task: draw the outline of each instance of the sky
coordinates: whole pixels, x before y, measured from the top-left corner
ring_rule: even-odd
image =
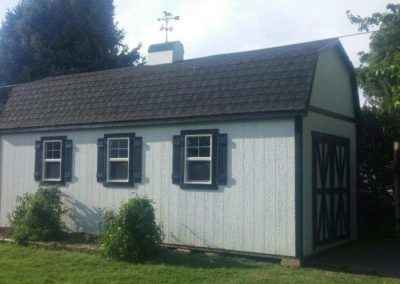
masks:
[[[179,21],[173,24],[174,30],[170,35],[170,40],[180,40],[185,46],[185,58],[192,58],[216,54],[264,48],[349,34],[357,32],[357,27],[350,24],[346,16],[346,11],[350,10],[355,14],[366,16],[378,11],[383,11],[388,3],[399,0],[307,0],[172,0],[114,0],[117,24],[125,31],[125,43],[132,48],[136,47],[140,42],[143,46],[140,53],[146,55],[149,44],[164,42],[164,34],[160,30],[161,23],[156,20],[162,15],[162,11],[166,10],[181,17]],[[354,65],[359,66],[358,52],[368,50],[369,40],[369,35],[364,35],[342,39],[342,42]],[[0,20],[4,19],[5,12],[17,4],[18,0],[0,0]]]
[[[136,46],[140,41],[143,45],[143,51],[146,51],[149,44],[164,41],[164,34],[159,30],[160,24],[157,20],[162,11],[166,10],[180,16],[181,20],[173,24],[175,29],[171,34],[171,40],[181,40],[185,47],[185,57],[190,58],[222,53],[257,49],[331,37],[357,32],[357,26],[351,25],[346,16],[346,11],[350,9],[353,13],[366,16],[378,11],[383,11],[388,3],[394,1],[377,0],[268,0],[135,0],[115,0],[117,21],[126,32],[126,41],[131,46]],[[369,36],[365,35],[343,39],[342,42],[354,64],[358,66],[358,52],[368,50]]]

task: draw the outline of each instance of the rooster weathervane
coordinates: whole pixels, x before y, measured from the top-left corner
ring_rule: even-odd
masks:
[[[173,31],[173,27],[170,26],[170,21],[176,21],[180,20],[180,17],[178,16],[173,16],[172,13],[165,11],[163,13],[163,17],[159,18],[158,19],[159,22],[164,22],[160,29],[160,31],[165,31],[165,42],[168,42],[168,33]]]

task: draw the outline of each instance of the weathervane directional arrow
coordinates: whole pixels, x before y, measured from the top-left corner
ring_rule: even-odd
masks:
[[[180,19],[180,17],[178,16],[173,16],[172,13],[165,11],[163,13],[163,17],[159,18],[158,19],[159,22],[164,22],[160,29],[160,31],[165,31],[165,41],[168,42],[168,32],[172,32],[173,31],[173,27],[170,26],[170,21],[174,20],[176,21]]]

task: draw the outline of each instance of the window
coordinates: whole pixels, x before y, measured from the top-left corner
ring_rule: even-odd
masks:
[[[174,135],[172,142],[172,183],[179,186],[183,189],[206,190],[216,190],[221,186],[228,185],[228,136],[224,133],[220,133],[218,129],[198,129],[196,130],[182,130],[180,135]]]
[[[184,170],[185,176],[185,183],[206,184],[212,184],[212,167],[213,169],[212,160],[212,134],[204,134],[202,135],[185,135],[185,166]]]
[[[43,143],[43,181],[61,181],[62,177],[62,140],[44,140]]]
[[[105,186],[124,186],[133,187],[137,183],[142,183],[143,149],[143,137],[136,137],[134,133],[117,133],[115,134],[105,134],[103,138],[98,138],[97,145],[97,181]]]
[[[73,158],[73,141],[64,136],[56,136],[54,137],[43,137],[39,140],[35,142],[35,154],[34,177],[35,181],[45,184],[52,184],[63,185],[67,182],[72,182]]]
[[[108,138],[107,143],[108,143],[107,147],[108,151],[107,158],[107,180],[110,182],[129,182],[129,155],[130,151],[129,146],[129,137],[120,137],[118,138]]]

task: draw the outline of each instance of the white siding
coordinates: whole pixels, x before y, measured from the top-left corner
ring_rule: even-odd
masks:
[[[339,52],[335,49],[329,49],[321,53],[317,65],[311,98],[310,105],[350,117],[354,117],[354,107],[352,91],[349,72],[343,61],[340,57]]]
[[[317,113],[309,112],[307,116],[304,118],[303,127],[303,146],[304,150],[303,154],[304,158],[303,163],[303,215],[304,225],[303,229],[304,243],[304,253],[306,256],[314,253],[313,248],[313,229],[312,214],[313,210],[312,193],[312,141],[311,132],[315,131],[347,138],[350,139],[350,165],[351,187],[351,214],[352,218],[351,223],[351,238],[355,239],[357,234],[356,213],[356,130],[356,125],[353,123],[325,116]]]
[[[116,208],[124,201],[135,195],[146,196],[154,200],[158,219],[163,227],[167,243],[181,244],[287,256],[294,256],[295,252],[294,196],[295,186],[294,170],[295,166],[294,149],[294,120],[272,120],[268,121],[207,124],[192,126],[188,125],[157,127],[144,127],[132,129],[117,129],[48,133],[5,135],[1,137],[2,158],[1,163],[1,226],[8,225],[7,214],[14,208],[16,197],[26,192],[33,192],[38,186],[33,179],[34,153],[34,142],[42,136],[57,135],[65,135],[74,142],[73,182],[62,189],[70,208],[71,219],[70,226],[75,230],[94,232],[98,231],[101,212],[104,208]],[[217,128],[223,133],[227,133],[229,142],[228,153],[228,185],[220,188],[216,191],[192,190],[183,190],[171,183],[172,136],[185,129],[209,129]],[[131,188],[104,187],[96,181],[97,139],[107,133],[130,132],[134,132],[143,138],[144,146],[144,182]]]
[[[152,65],[165,64],[174,62],[173,58],[174,52],[173,50],[165,50],[167,51],[151,52],[148,55],[148,56],[146,64],[148,65]]]

